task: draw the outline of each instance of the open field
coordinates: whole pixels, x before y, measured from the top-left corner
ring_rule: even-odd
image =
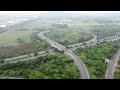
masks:
[[[0,33],[0,57],[3,57],[0,59],[4,58],[17,56],[25,54],[38,52],[44,50],[50,49],[51,47],[48,43],[36,37],[37,36],[37,32],[35,31],[40,31],[44,29],[40,29],[46,26],[46,28],[48,24],[44,23],[40,23],[42,22],[38,19],[38,20],[29,21],[25,23],[18,25],[13,26],[15,27],[9,28],[7,29],[10,30],[2,33]],[[48,22],[48,23],[52,23],[50,22],[52,21]],[[35,34],[33,33],[36,32]]]
[[[39,17],[39,19],[32,22],[27,23],[23,25],[22,24],[22,28],[21,26],[20,29],[25,29],[27,30],[19,31],[19,28],[18,30],[18,31],[7,31],[9,32],[0,33],[0,46],[4,46],[19,45],[21,43],[30,43],[32,42],[30,38],[31,34],[35,31],[38,30],[36,31],[40,31],[43,29],[41,28],[46,28],[46,29],[51,26],[52,23],[56,23],[58,21],[52,20],[40,19]],[[84,35],[80,33],[71,31],[70,32],[67,30],[59,30],[61,31],[57,31],[54,33],[47,36],[53,37],[52,35],[54,35],[55,37],[56,39],[56,40],[60,41],[61,40],[61,41],[63,44],[65,40],[71,41],[68,43],[72,44],[76,43],[82,40],[79,39],[85,38],[83,39],[87,39],[91,36],[86,33],[85,35]],[[96,24],[96,23],[92,21],[86,22],[79,20],[74,20],[76,21],[69,22],[68,25],[69,28],[74,28],[72,27],[76,28],[76,30],[79,28],[83,28],[80,26],[85,26],[86,29],[88,25],[89,28],[89,25]],[[60,33],[60,39],[58,38],[56,37],[55,34],[59,35]],[[64,36],[65,37],[63,40],[61,36]],[[54,29],[53,31],[54,32]]]
[[[75,20],[73,21],[68,23],[68,26],[69,28],[78,29],[91,30],[94,26],[98,26],[99,24],[97,22],[91,21],[87,21],[79,20]]]
[[[13,57],[26,54],[31,53],[39,52],[40,51],[50,49],[51,47],[48,43],[42,40],[36,38],[37,34],[38,33],[34,34],[34,31],[36,30],[31,30],[27,29],[29,30],[24,30],[20,29],[19,31],[9,31],[2,33],[0,33],[0,59],[6,58],[9,57]]]
[[[58,42],[59,43],[66,45],[68,45],[78,43],[89,40],[93,37],[91,34],[84,32],[77,31],[73,30],[65,29],[59,29],[57,30],[52,30],[52,31],[45,34],[47,37]]]
[[[33,32],[32,30],[28,30],[26,31],[12,31],[1,33],[0,34],[0,46],[4,46],[5,45],[6,46],[17,45],[21,43],[31,43],[31,41],[30,37]]]
[[[37,48],[36,47],[34,44],[30,43],[24,43],[26,44],[21,44],[13,46],[4,47],[0,47],[0,55],[3,55],[14,52],[15,53],[19,52],[23,52],[29,49],[29,50]]]
[[[23,26],[23,28],[26,28],[32,30],[39,29],[40,32],[41,28],[45,28],[46,29],[52,26],[50,25],[53,23],[57,23],[57,21],[53,20],[49,20],[38,18],[38,19]]]

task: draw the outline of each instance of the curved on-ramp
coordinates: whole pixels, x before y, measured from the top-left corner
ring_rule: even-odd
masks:
[[[80,72],[81,79],[90,79],[90,77],[88,71],[86,67],[80,58],[77,56],[70,50],[60,44],[56,42],[51,40],[44,36],[44,32],[45,33],[50,31],[44,31],[39,33],[38,32],[38,37],[44,39],[45,40],[54,47],[60,50],[60,51],[64,51],[64,53],[70,57],[70,58],[74,60],[74,62],[79,70]]]
[[[114,55],[112,59],[111,61],[110,59],[110,61],[107,68],[105,75],[105,79],[113,79],[113,75],[114,75],[115,68],[119,59],[120,53],[120,47],[118,50]]]

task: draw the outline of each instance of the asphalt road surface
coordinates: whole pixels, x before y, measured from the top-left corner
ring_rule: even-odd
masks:
[[[0,77],[0,79],[24,79],[24,78],[12,77]]]
[[[111,59],[108,65],[108,67],[105,74],[105,78],[108,79],[113,79],[113,75],[114,75],[115,68],[119,59],[120,53],[120,49],[118,49],[118,50],[113,57],[112,60]]]

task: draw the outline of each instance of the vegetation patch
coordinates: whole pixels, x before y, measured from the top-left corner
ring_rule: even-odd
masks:
[[[17,45],[23,43],[31,43],[32,42],[30,37],[33,32],[34,31],[28,30],[26,31],[10,31],[2,33],[0,33],[0,46],[8,46]],[[21,43],[21,41],[22,41],[22,42]]]
[[[17,77],[23,77],[27,79],[80,79],[79,72],[76,66],[73,61],[74,60],[72,60],[68,57],[62,54],[57,54],[59,55],[50,55],[39,57],[38,59],[30,61],[25,61],[14,63],[3,65],[0,66],[0,76]]]
[[[120,60],[119,58],[117,65],[115,69],[114,76],[113,75],[114,79],[120,79]]]
[[[80,57],[87,67],[89,71],[91,79],[103,79],[107,68],[107,64],[105,64],[105,58],[111,59],[112,57],[117,51],[120,46],[120,41],[115,41],[113,42],[104,42],[98,45],[94,46],[92,46],[84,48],[80,48],[75,51],[76,54]]]
[[[93,26],[95,27],[91,30],[92,32],[93,33],[98,36],[99,39],[109,37],[117,34],[120,33],[120,26],[118,25],[100,25],[98,26]]]
[[[59,30],[54,30],[45,34],[47,37],[59,43],[64,45],[68,45],[82,42],[89,40],[93,37],[91,34],[84,32],[76,31],[68,29],[57,29]]]
[[[50,45],[45,41],[37,37],[37,33],[32,33],[30,37],[32,43],[24,43],[23,44],[21,39],[17,40],[22,43],[20,44],[18,45],[4,47],[0,47],[0,59],[9,58],[9,57],[13,57],[21,55],[33,53],[42,51],[51,49],[52,48],[51,45]]]

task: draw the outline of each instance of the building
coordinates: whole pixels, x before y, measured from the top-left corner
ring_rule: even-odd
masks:
[[[105,59],[105,63],[109,63],[111,61],[109,59]]]
[[[1,28],[3,28],[7,26],[5,24],[1,24],[0,27]]]
[[[52,27],[65,28],[67,28],[67,24],[63,23],[55,23],[57,24],[52,24]]]

